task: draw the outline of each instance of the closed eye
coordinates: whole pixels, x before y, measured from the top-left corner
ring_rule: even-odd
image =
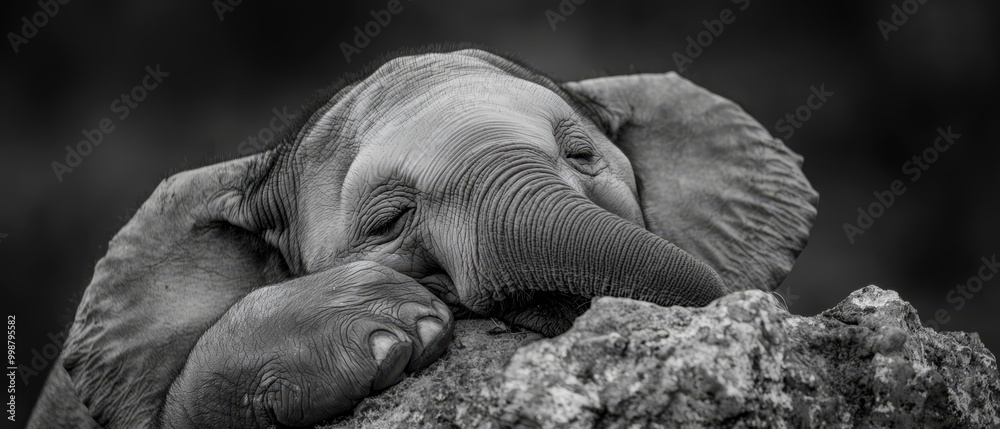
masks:
[[[585,162],[593,162],[595,155],[592,151],[584,150],[583,151],[579,151],[565,154],[567,159],[574,159],[579,160]]]
[[[371,216],[371,221],[366,229],[367,235],[371,237],[390,236],[394,237],[401,231],[402,221],[408,214],[412,212],[413,207],[389,207],[379,210]]]
[[[596,176],[607,167],[607,164],[589,142],[578,140],[567,142],[565,150],[564,156],[568,164],[576,170],[583,174],[591,176]]]
[[[554,136],[557,144],[563,148],[563,156],[573,164],[590,164],[599,160],[599,156],[593,145],[592,141],[584,130],[575,120],[569,119],[558,122],[554,131]]]

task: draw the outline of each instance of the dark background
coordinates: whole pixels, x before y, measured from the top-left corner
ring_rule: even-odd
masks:
[[[943,329],[978,331],[992,351],[1000,350],[1000,328],[997,323],[1000,279],[989,280],[960,311],[945,299],[949,291],[978,272],[982,260],[1000,252],[997,197],[998,89],[997,2],[982,1],[932,1],[925,4],[885,41],[876,21],[889,18],[897,1],[807,2],[753,0],[744,12],[730,0],[638,3],[587,1],[552,28],[544,12],[559,9],[559,0],[510,2],[402,0],[403,9],[348,65],[339,46],[354,39],[354,27],[370,22],[369,10],[386,8],[386,0],[354,4],[245,1],[220,19],[211,2],[89,2],[74,0],[67,4],[15,55],[9,44],[1,47],[0,112],[6,137],[0,145],[0,269],[4,315],[16,314],[18,363],[24,365],[70,322],[77,302],[109,240],[164,176],[233,154],[241,141],[267,127],[274,108],[295,110],[314,90],[392,49],[432,42],[473,41],[520,53],[526,61],[565,80],[603,75],[676,70],[672,57],[725,8],[734,9],[736,18],[682,73],[687,79],[736,101],[780,138],[775,122],[807,101],[812,85],[835,93],[786,143],[806,158],[805,172],[821,195],[820,214],[809,245],[781,290],[795,313],[811,315],[835,305],[852,291],[872,283],[898,292],[928,320],[941,308],[951,317]],[[103,117],[113,117],[116,128],[76,169],[58,181],[50,163],[65,160],[65,147],[81,140],[81,128],[96,128]],[[906,181],[907,191],[852,245],[843,229],[844,222],[856,222],[858,207],[867,205],[896,178]],[[915,183],[902,172],[903,163],[933,144],[937,128],[949,126],[962,137]],[[171,73],[124,121],[109,109],[111,101],[141,82],[148,64]],[[22,18],[41,10],[36,1],[4,2],[3,31],[20,33]],[[42,375],[18,381],[18,421],[25,422],[43,379]]]

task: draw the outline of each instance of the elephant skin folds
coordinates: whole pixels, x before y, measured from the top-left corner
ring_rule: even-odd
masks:
[[[461,321],[456,330],[456,342],[442,360],[378,396],[367,399],[352,415],[325,427],[502,427],[514,426],[539,427],[991,427],[1000,426],[1000,382],[995,358],[974,333],[939,332],[921,326],[915,309],[894,292],[871,286],[857,291],[835,307],[813,317],[794,316],[776,307],[767,293],[746,290],[723,297],[704,308],[664,307],[622,298],[599,298],[568,332],[556,338],[539,340],[533,333],[486,333],[498,330],[492,321]]]

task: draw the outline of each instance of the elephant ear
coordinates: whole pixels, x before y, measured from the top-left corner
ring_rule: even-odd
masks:
[[[816,215],[818,197],[801,170],[802,158],[768,133],[760,124],[733,102],[712,93],[673,73],[600,78],[565,84],[564,88],[582,100],[630,161],[639,185],[639,197],[648,229],[708,263],[721,275],[731,290],[759,289],[774,290],[791,270],[795,259],[804,247]]]
[[[97,264],[92,282],[84,294],[62,356],[65,373],[53,375],[45,390],[56,390],[70,382],[78,399],[102,428],[152,427],[170,387],[200,336],[230,307],[252,289],[288,278],[287,269],[277,250],[267,245],[248,220],[253,209],[249,196],[259,185],[265,153],[175,174],[163,182],[109,244],[107,253]],[[62,413],[57,403],[35,413]],[[60,406],[84,409],[71,403]]]

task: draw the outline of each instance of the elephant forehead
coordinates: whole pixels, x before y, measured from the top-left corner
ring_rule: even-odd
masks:
[[[508,142],[547,144],[551,143],[555,126],[559,121],[572,115],[573,111],[559,96],[536,84],[509,76],[487,75],[461,75],[426,88],[389,107],[378,123],[366,128],[357,134],[360,151],[373,150],[396,153],[405,156],[427,152],[439,154],[443,151],[472,149],[476,146],[491,146]]]
[[[525,95],[546,98],[549,103],[560,100],[556,94],[533,82],[542,77],[495,55],[473,50],[402,57],[389,61],[373,73],[358,86],[357,97],[360,102],[359,107],[366,107],[370,109],[358,109],[354,112],[402,110],[408,112],[421,107],[431,97],[445,97],[459,102],[475,100],[484,101],[482,97],[492,97],[497,102],[525,102]]]
[[[377,126],[370,127],[355,135],[357,153],[346,175],[365,183],[376,182],[388,177],[407,177],[411,185],[424,189],[442,176],[456,173],[480,156],[528,145],[555,154],[557,149],[552,132],[559,118],[573,113],[571,109],[550,91],[527,81],[509,77],[467,75],[441,82],[401,103],[394,105],[392,113],[382,116]],[[547,101],[538,95],[545,92],[552,94]]]
[[[350,145],[359,148],[379,144],[383,149],[400,143],[420,140],[424,143],[453,141],[460,134],[519,128],[551,131],[553,120],[572,114],[572,108],[555,92],[528,79],[523,68],[516,74],[511,72],[516,66],[498,57],[484,57],[485,53],[477,51],[461,51],[450,53],[401,57],[388,62],[363,80],[348,88],[320,115],[304,138],[308,141],[327,141],[335,130],[338,134],[351,136]],[[434,149],[424,146],[421,150]]]
[[[531,145],[544,151],[557,151],[552,131],[559,122],[575,115],[573,108],[558,94],[538,83],[523,79],[482,60],[454,54],[420,56],[411,63],[402,62],[388,65],[389,71],[377,72],[355,89],[354,104],[347,113],[355,127],[349,132],[356,152],[347,175],[366,182],[385,175],[444,172],[470,160],[471,151],[492,151],[507,145]],[[418,174],[409,176],[417,181],[434,180],[434,174]]]

